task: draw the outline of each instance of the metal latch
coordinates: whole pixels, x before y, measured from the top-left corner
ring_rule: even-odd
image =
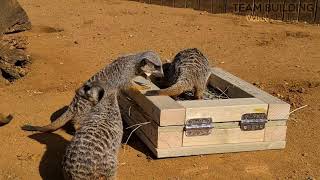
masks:
[[[186,122],[185,131],[186,136],[203,136],[211,134],[212,129],[213,127],[212,122],[212,118],[197,118],[195,119],[191,119]]]
[[[265,128],[265,125],[267,121],[267,114],[263,113],[250,113],[246,114],[243,114],[242,117],[240,124],[240,126],[241,130],[246,131],[250,131],[261,130]]]

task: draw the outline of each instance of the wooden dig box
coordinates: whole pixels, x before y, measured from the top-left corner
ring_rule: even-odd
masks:
[[[210,85],[225,91],[229,99],[198,100],[176,101],[167,96],[144,96],[145,90],[139,92],[129,91],[121,95],[119,99],[120,108],[124,119],[128,125],[144,124],[135,132],[139,137],[158,158],[217,153],[249,151],[284,148],[286,143],[286,131],[287,127],[286,123],[289,115],[290,105],[276,98],[248,83],[219,68],[213,68],[209,81]],[[146,84],[152,89],[160,89],[142,77],[139,77],[134,81]]]

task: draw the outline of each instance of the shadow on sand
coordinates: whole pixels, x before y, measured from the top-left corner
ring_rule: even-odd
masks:
[[[28,136],[31,138],[41,143],[46,145],[46,151],[43,156],[40,163],[39,168],[40,174],[43,180],[58,180],[63,179],[62,170],[62,164],[61,166],[63,156],[65,152],[65,149],[69,142],[59,135],[52,133],[39,133]]]
[[[155,159],[156,157],[154,155],[148,148],[139,138],[135,133],[133,133],[130,138],[127,145],[131,146],[131,147],[140,152],[144,154],[149,159]],[[127,125],[124,121],[124,133],[122,143],[123,144],[125,143],[127,139],[130,134],[130,132],[134,129],[126,129]]]

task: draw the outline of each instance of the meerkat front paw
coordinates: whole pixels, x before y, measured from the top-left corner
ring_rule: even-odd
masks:
[[[155,96],[159,95],[159,90],[150,90],[146,92],[145,95],[148,96]]]

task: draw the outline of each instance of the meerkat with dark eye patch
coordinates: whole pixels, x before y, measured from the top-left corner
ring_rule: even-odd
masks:
[[[194,91],[194,99],[203,99],[203,94],[206,89],[207,83],[211,72],[207,58],[196,48],[191,49],[186,49],[181,51],[176,55],[171,63],[167,63],[163,65],[164,77],[159,80],[156,84],[159,86],[165,87],[165,89],[155,90],[149,91],[145,94],[150,95],[160,95],[176,97],[183,93],[187,91]]]
[[[138,85],[132,83],[132,79],[137,76],[142,76],[148,78],[151,74],[157,76],[163,76],[162,63],[158,54],[152,51],[143,52],[120,57],[90,78],[83,86],[86,86],[86,84],[96,81],[108,82],[109,85],[113,87],[117,87],[120,89],[137,89]],[[52,132],[60,128],[68,122],[72,120],[76,130],[79,127],[77,118],[87,112],[87,110],[91,108],[93,102],[83,97],[83,92],[79,89],[83,89],[81,87],[77,90],[75,96],[65,112],[55,121],[48,125],[44,126],[39,126],[25,125],[21,128],[24,130],[29,131]]]
[[[78,90],[84,93],[84,97],[95,103],[87,114],[83,115],[79,122],[80,122],[80,127],[75,133],[75,135],[66,149],[62,164],[64,179],[69,180],[105,179],[115,179],[118,161],[117,160],[118,152],[120,147],[123,134],[123,128],[121,116],[117,99],[117,87],[113,87],[107,82],[94,81],[96,82],[87,83],[86,86]]]
[[[13,116],[11,115],[6,116],[1,113],[0,114],[0,126],[7,124],[13,119]]]

